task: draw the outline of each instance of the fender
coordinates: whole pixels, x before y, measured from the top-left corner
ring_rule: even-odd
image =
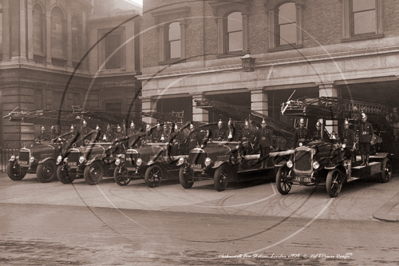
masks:
[[[229,164],[229,166],[231,166],[228,161],[217,161],[213,164],[212,168],[214,169],[218,168],[222,165],[225,164]]]
[[[282,167],[286,166],[286,164],[288,160],[281,160],[283,161],[276,162],[275,167]]]
[[[97,156],[87,161],[85,165],[88,166],[90,165],[96,161],[99,161],[103,166],[103,163],[101,159],[100,160]]]
[[[50,160],[53,160],[55,163],[55,159],[51,157],[46,157],[48,158],[45,158],[39,161],[38,164],[42,164]]]

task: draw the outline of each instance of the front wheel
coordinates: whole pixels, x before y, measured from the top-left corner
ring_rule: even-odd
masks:
[[[52,181],[56,176],[56,171],[57,167],[54,161],[53,160],[49,160],[45,162],[40,164],[39,164],[36,170],[36,175],[38,179],[41,183],[47,183]]]
[[[392,176],[392,166],[391,162],[388,158],[384,158],[382,165],[381,173],[380,176],[379,181],[383,183],[385,183],[389,182]]]
[[[280,194],[285,195],[289,193],[291,189],[292,185],[292,182],[287,181],[288,171],[288,169],[284,167],[280,167],[277,172],[276,177],[276,182],[277,190],[278,190]]]
[[[163,169],[158,165],[153,165],[149,167],[148,168],[145,173],[145,181],[148,185],[150,187],[156,187],[160,184],[163,177]]]
[[[194,172],[191,168],[187,167],[181,166],[179,172],[179,179],[180,183],[183,188],[188,189],[192,187],[194,183]]]
[[[230,170],[228,166],[229,165],[224,164],[217,168],[214,175],[214,186],[217,191],[224,191],[227,187],[228,183],[228,179]]]
[[[342,188],[343,182],[343,176],[341,172],[337,169],[332,169],[334,170],[329,171],[327,176],[326,183],[326,188],[327,192],[330,197],[337,197],[339,194]]]
[[[91,164],[85,167],[84,174],[84,178],[86,183],[90,185],[96,185],[102,180],[104,172],[104,170],[103,166],[100,162],[96,161]]]
[[[68,170],[65,166],[61,165],[60,164],[57,168],[57,177],[59,181],[63,184],[71,184],[74,180],[75,179],[73,175],[69,175]]]
[[[114,171],[114,179],[116,183],[120,186],[125,186],[129,184],[130,180],[130,179],[128,175],[128,171],[125,167],[117,166]]]
[[[26,173],[27,172],[23,171],[19,165],[12,161],[9,161],[7,164],[7,169],[6,167],[7,174],[10,179],[14,181],[19,181],[23,179],[25,177]]]

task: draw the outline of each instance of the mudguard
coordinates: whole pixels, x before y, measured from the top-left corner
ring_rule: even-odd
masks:
[[[225,164],[229,164],[229,162],[227,161],[217,161],[213,164],[212,168],[214,169],[218,168],[222,165]],[[230,164],[229,166],[231,166]]]
[[[90,165],[96,161],[100,161],[102,165],[102,160],[96,156],[96,157],[93,158],[87,161],[85,165],[87,166]]]
[[[55,159],[51,157],[46,157],[48,158],[45,158],[39,161],[38,164],[41,164],[47,161],[52,160],[56,162],[56,160]]]

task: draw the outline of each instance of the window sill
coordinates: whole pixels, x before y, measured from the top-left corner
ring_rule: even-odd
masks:
[[[234,57],[243,56],[247,53],[243,51],[237,51],[235,52],[230,52],[223,54],[219,54],[215,57],[220,58],[225,58]]]
[[[177,58],[173,59],[169,59],[164,61],[158,62],[159,65],[170,65],[174,64],[183,63],[186,61],[185,59]]]
[[[384,36],[384,34],[365,34],[361,35],[355,36],[349,38],[345,38],[340,41],[343,43],[358,41],[362,41],[365,40],[374,39],[383,38]]]
[[[267,50],[269,53],[274,52],[285,51],[290,50],[294,50],[303,48],[303,45],[291,44],[293,45],[288,45],[280,46],[275,48],[271,48]]]

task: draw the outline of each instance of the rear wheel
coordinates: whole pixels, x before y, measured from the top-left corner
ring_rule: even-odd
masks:
[[[228,179],[230,170],[228,166],[229,165],[224,164],[217,168],[214,175],[214,186],[217,191],[224,191],[227,187],[228,183]]]
[[[125,167],[117,166],[114,171],[114,173],[113,175],[116,183],[120,186],[125,186],[129,184],[130,180],[130,179],[128,175],[128,171]]]
[[[54,161],[53,160],[49,160],[45,162],[40,164],[39,164],[36,170],[36,175],[39,181],[43,183],[51,182],[56,176],[56,173],[57,167]]]
[[[145,173],[145,181],[148,185],[150,187],[155,187],[159,186],[162,180],[163,176],[163,170],[160,166],[155,164],[147,168],[146,172]]]
[[[187,167],[181,166],[179,172],[179,179],[180,183],[183,188],[188,189],[192,187],[194,183],[194,174],[193,170],[189,167]]]
[[[334,170],[329,171],[327,176],[326,183],[326,188],[327,192],[330,197],[337,197],[339,194],[342,188],[343,181],[343,176],[341,172],[337,169],[332,169]]]
[[[392,176],[392,166],[391,162],[388,158],[384,158],[382,165],[381,173],[380,176],[379,181],[383,183],[385,183],[389,182]]]
[[[84,174],[84,178],[86,183],[90,185],[96,185],[102,180],[104,172],[104,168],[102,164],[100,162],[96,161],[91,164],[85,167]]]
[[[25,177],[26,173],[26,172],[22,170],[20,166],[13,161],[9,161],[7,164],[7,169],[6,167],[7,174],[10,179],[14,181],[19,181],[23,179]]]
[[[292,185],[292,182],[287,181],[288,171],[288,169],[284,167],[280,167],[277,172],[276,177],[276,182],[277,190],[278,190],[280,194],[285,195],[289,193],[291,189]]]
[[[68,169],[64,166],[61,165],[57,167],[57,177],[60,182],[64,184],[70,184],[74,181],[75,177],[73,175],[69,175],[68,173]]]

